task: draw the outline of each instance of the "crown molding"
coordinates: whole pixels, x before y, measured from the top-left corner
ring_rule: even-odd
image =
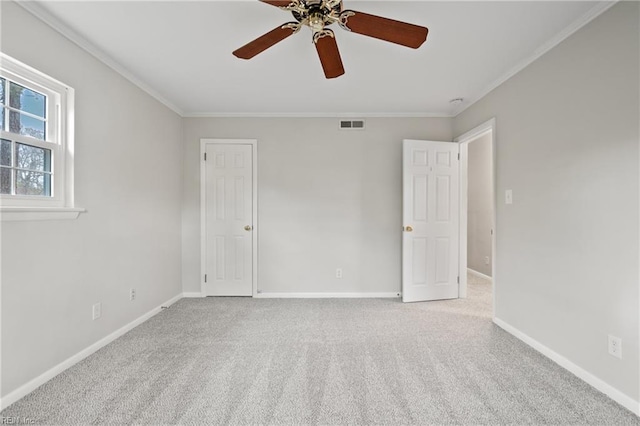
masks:
[[[139,88],[182,117],[189,118],[327,118],[357,117],[369,118],[451,118],[455,117],[484,97],[496,88],[515,75],[617,3],[620,0],[601,1],[555,36],[538,48],[528,57],[521,61],[499,78],[495,80],[484,89],[456,108],[450,113],[381,112],[357,113],[305,112],[194,112],[186,113],[171,101],[167,99],[103,51],[42,7],[35,1],[14,0],[17,4],[124,77]],[[248,0],[233,0],[237,1],[250,1]]]
[[[182,117],[189,118],[351,118],[355,117],[362,118],[452,118],[453,115],[442,113],[426,113],[404,112],[390,113],[392,112],[351,112],[347,113],[321,112],[276,112],[272,113],[256,112],[234,112],[226,113],[216,112],[212,113],[208,112],[195,112],[193,113],[185,113]]]
[[[22,1],[18,0],[14,2],[87,52],[118,73],[142,90],[173,111],[179,115],[183,116],[181,109],[163,96],[103,51],[42,7],[34,1]]]
[[[484,97],[499,86],[528,66],[543,55],[558,45],[618,2],[620,0],[613,0],[611,1],[601,1],[565,28],[559,33],[537,49],[529,56],[521,61],[502,76],[493,82],[477,94],[471,97],[469,101],[464,103],[453,110],[452,116],[455,117]]]

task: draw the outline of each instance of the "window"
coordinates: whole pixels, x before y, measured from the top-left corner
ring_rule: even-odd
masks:
[[[73,96],[73,89],[6,55],[0,53],[0,205],[3,216],[8,212],[25,212],[31,210],[44,211],[79,210],[73,208]]]

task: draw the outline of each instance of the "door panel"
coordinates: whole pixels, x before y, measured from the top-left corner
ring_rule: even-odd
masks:
[[[451,198],[450,176],[436,176],[436,215],[436,220],[439,222],[448,222],[451,218],[450,209],[451,203],[450,196]]]
[[[413,200],[414,208],[413,219],[417,221],[427,221],[428,207],[427,203],[428,195],[428,176],[424,175],[415,175],[413,178],[414,183],[413,190]]]
[[[451,260],[450,257],[450,239],[445,237],[439,237],[435,239],[435,285],[446,285],[449,283],[450,275],[449,264]]]
[[[403,213],[402,294],[404,302],[458,298],[459,195],[458,144],[447,142],[405,140],[403,144]]]
[[[205,198],[206,202],[205,235],[205,267],[206,273],[205,294],[216,296],[252,296],[253,260],[253,222],[252,217],[253,203],[252,149],[251,145],[231,144],[207,144],[205,152],[208,160],[205,165]],[[249,225],[249,230],[244,229]]]
[[[427,258],[428,246],[428,239],[423,237],[414,237],[412,242],[413,256],[412,260],[413,264],[412,270],[413,282],[414,285],[427,285],[427,264],[423,260]]]

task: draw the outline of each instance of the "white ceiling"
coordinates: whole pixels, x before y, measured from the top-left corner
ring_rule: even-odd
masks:
[[[344,0],[347,8],[426,26],[430,29],[427,41],[418,51],[334,28],[347,74],[334,80],[325,79],[307,28],[249,61],[234,58],[232,51],[282,23],[293,20],[290,14],[257,1],[111,1],[51,1],[38,3],[40,15],[70,34],[111,63],[183,115],[425,115],[448,116],[464,108],[603,9],[604,3],[575,1],[453,2],[413,1],[368,1]],[[454,107],[449,100],[460,97],[465,99],[464,104]]]

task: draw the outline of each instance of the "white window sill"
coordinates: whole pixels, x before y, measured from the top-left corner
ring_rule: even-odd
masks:
[[[48,207],[0,207],[0,221],[30,221],[53,220],[72,220],[77,218],[79,214],[87,211],[82,208]]]

